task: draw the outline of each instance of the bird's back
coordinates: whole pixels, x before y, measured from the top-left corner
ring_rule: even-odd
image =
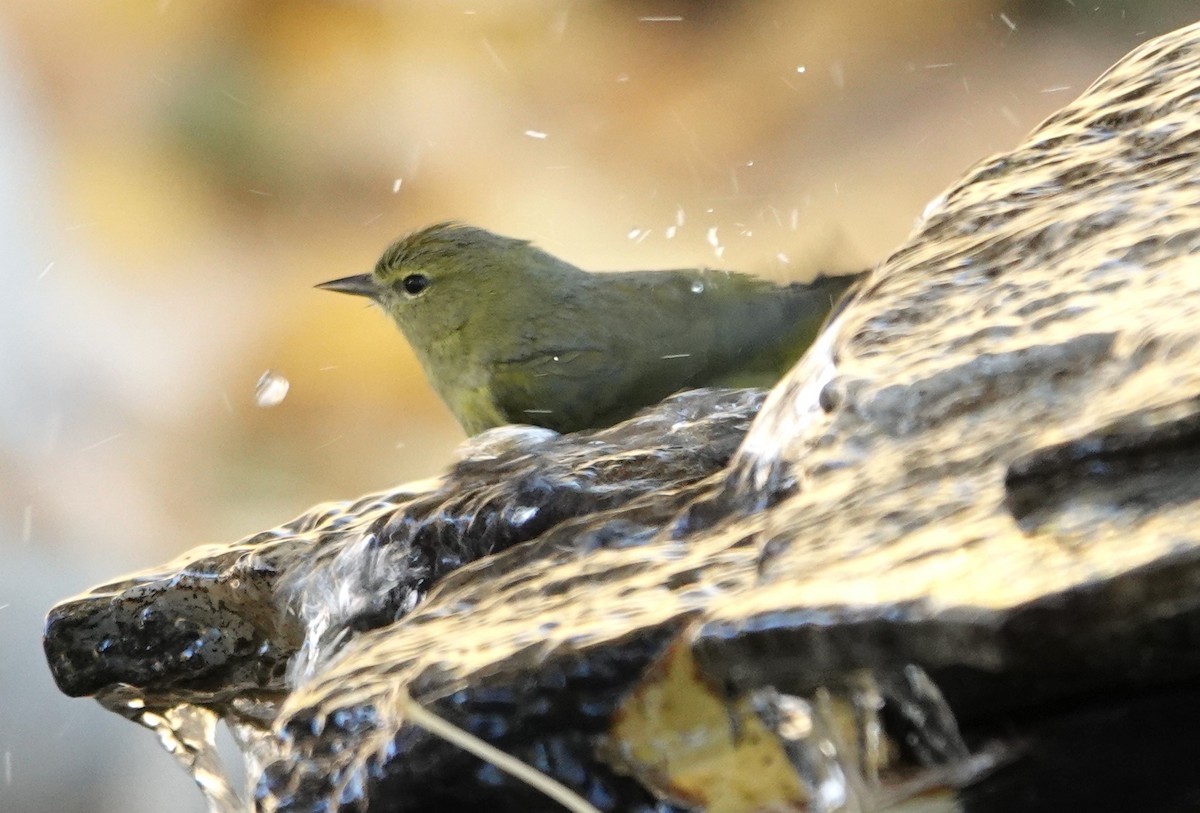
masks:
[[[624,299],[643,302],[645,319],[656,321],[660,345],[641,348],[648,355],[659,349],[670,349],[661,355],[692,354],[693,362],[683,386],[727,385],[734,381],[746,386],[771,386],[800,356],[811,343],[836,302],[858,277],[818,277],[814,282],[779,285],[747,275],[710,270],[687,270],[668,272],[636,272],[630,282],[646,284],[646,295]]]

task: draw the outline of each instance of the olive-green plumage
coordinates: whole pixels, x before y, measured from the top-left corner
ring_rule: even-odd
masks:
[[[682,388],[706,386],[770,386],[800,357],[841,295],[862,275],[819,277],[812,283],[780,286],[742,274],[713,270],[679,270],[590,273],[556,258],[528,243],[464,225],[437,224],[398,240],[385,251],[372,273],[331,281],[317,287],[370,297],[392,317],[412,346],[431,383],[469,435],[507,423],[534,424],[565,432],[612,424]]]

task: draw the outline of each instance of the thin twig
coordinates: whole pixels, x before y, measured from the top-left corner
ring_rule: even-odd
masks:
[[[602,813],[576,793],[552,778],[438,716],[413,699],[406,689],[401,689],[401,701],[406,719],[416,725],[471,753],[543,793],[574,813]]]

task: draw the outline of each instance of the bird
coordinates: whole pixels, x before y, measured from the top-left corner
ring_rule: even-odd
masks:
[[[778,284],[741,273],[710,269],[587,272],[527,242],[456,222],[442,222],[416,231],[391,243],[370,272],[320,283],[317,288],[368,298],[382,308],[406,337],[432,385],[468,436],[505,424],[530,424],[563,433],[608,427],[680,390],[703,387],[770,387],[803,354],[838,301],[865,275],[819,276],[810,283]]]

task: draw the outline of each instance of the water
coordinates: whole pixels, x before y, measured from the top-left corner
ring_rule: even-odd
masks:
[[[247,800],[232,786],[217,750],[216,732],[220,717],[212,710],[186,703],[155,709],[146,707],[144,700],[135,694],[117,691],[102,697],[101,702],[105,707],[154,732],[163,747],[194,780],[207,801],[209,813],[245,813],[251,809]]]
[[[259,378],[255,387],[255,403],[260,407],[267,408],[279,405],[285,398],[290,388],[290,383],[287,378],[272,370],[267,370]]]

